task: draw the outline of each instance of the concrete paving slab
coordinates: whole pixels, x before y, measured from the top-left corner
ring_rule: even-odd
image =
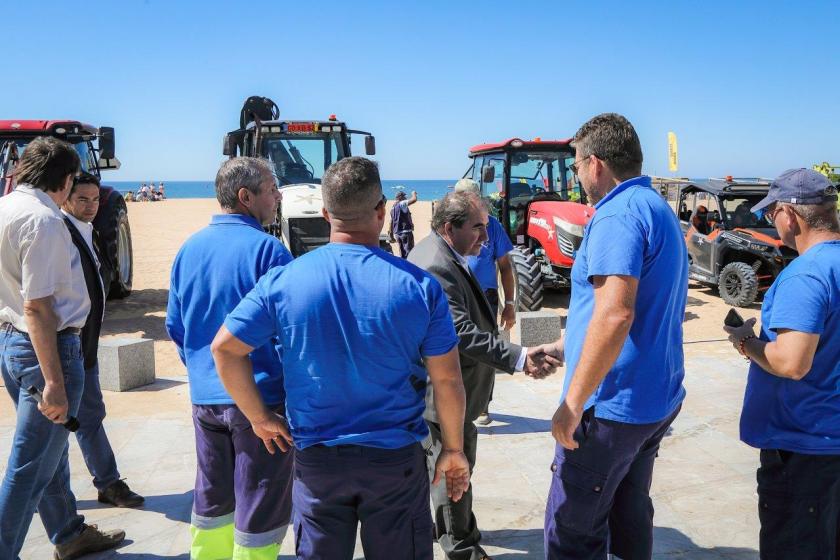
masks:
[[[687,346],[687,399],[670,435],[664,439],[654,478],[652,494],[656,510],[655,555],[656,559],[756,559],[758,532],[754,473],[759,454],[738,441],[738,419],[746,376],[746,364],[724,343]],[[100,506],[75,442],[71,443],[72,485],[86,520],[106,528],[122,527],[128,533],[127,543],[118,550],[89,556],[89,560],[116,559],[126,560],[187,559],[189,547],[188,527],[195,465],[193,434],[187,388],[184,377],[163,377],[148,387],[124,393],[105,394],[109,414],[105,424],[116,451],[120,470],[132,488],[146,496],[146,504],[142,510],[123,510]],[[554,447],[549,424],[563,386],[563,373],[538,382],[523,375],[498,375],[494,400],[491,405],[492,425],[479,428],[478,464],[474,474],[476,514],[488,552],[498,560],[543,559],[542,526]],[[52,548],[36,515],[22,553],[22,560],[40,560],[51,557]],[[15,419],[9,399],[0,399],[0,468],[5,468]],[[292,558],[294,547],[290,530],[281,548],[281,558]],[[359,542],[355,557],[363,558]]]

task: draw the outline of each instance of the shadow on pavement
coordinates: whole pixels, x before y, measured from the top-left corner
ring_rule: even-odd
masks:
[[[193,500],[193,489],[180,494],[173,494],[145,496],[146,500],[142,509],[163,514],[168,519],[185,523],[190,523]]]
[[[96,556],[97,560],[104,560],[112,558],[116,560],[165,560],[190,560],[190,553],[184,553],[173,556],[164,556],[155,554],[137,553],[120,553],[118,549],[112,556]]]
[[[510,550],[505,552],[492,554],[494,560],[541,560],[544,558],[543,529],[509,529],[504,530],[482,530],[482,545],[491,546]]]
[[[698,560],[710,558],[717,558],[739,560],[758,560],[758,551],[750,548],[724,546],[705,548],[694,543],[692,539],[676,529],[668,527],[654,527],[654,560],[678,557],[685,560]],[[510,530],[482,531],[482,544],[510,550],[509,552],[497,553],[492,555],[495,560],[542,560],[544,556],[543,533],[542,529],[516,529]]]
[[[188,383],[185,378],[182,380],[163,378],[156,378],[156,380],[151,384],[131,389],[130,392],[155,392],[164,390]]]
[[[193,490],[179,494],[153,495],[145,495],[145,504],[137,510],[159,513],[171,520],[190,524],[193,501]],[[79,511],[112,507],[100,503],[94,499],[92,500],[81,500],[77,501],[77,508]]]
[[[508,415],[495,413],[491,411],[490,415],[493,421],[492,425],[486,426],[477,426],[479,434],[496,434],[500,435],[509,434],[519,434],[551,432],[551,421],[547,419],[542,419]]]
[[[679,557],[687,560],[696,559],[717,558],[745,560],[759,559],[758,551],[750,548],[724,546],[707,548],[702,547],[694,543],[692,539],[675,528],[667,527],[654,527],[654,558],[666,558]]]

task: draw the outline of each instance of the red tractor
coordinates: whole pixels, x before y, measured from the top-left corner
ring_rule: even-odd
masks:
[[[515,138],[498,143],[478,145],[470,149],[471,168],[464,174],[480,184],[482,196],[489,200],[492,215],[500,221],[515,247],[510,255],[516,274],[516,308],[521,311],[534,311],[542,306],[544,288],[567,289],[571,287],[570,273],[575,254],[581,243],[585,226],[594,213],[594,209],[585,204],[585,195],[569,167],[574,161],[574,151],[569,140],[545,141],[539,139],[525,141]]]
[[[77,121],[59,120],[0,120],[0,177],[2,184],[0,195],[6,195],[15,188],[14,170],[17,162],[29,143],[37,137],[52,136],[68,142],[74,146],[80,156],[82,169],[101,178],[101,171],[108,169],[118,169],[120,164],[115,155],[115,142],[114,129],[109,127],[98,128]],[[101,186],[99,210],[93,224],[99,235],[101,243],[101,259],[102,273],[106,295],[110,298],[123,298],[130,294],[132,285],[133,261],[131,238],[126,205],[122,195],[111,187]]]

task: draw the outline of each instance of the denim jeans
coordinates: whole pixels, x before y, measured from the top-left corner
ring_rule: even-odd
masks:
[[[99,381],[99,370],[98,363],[85,371],[84,388],[77,417],[81,425],[75,435],[88,470],[93,477],[93,484],[100,492],[121,478],[118,470],[114,453],[104,428],[103,421],[106,415],[105,407]]]
[[[31,342],[28,335],[4,327],[0,332],[0,369],[7,390],[15,405],[17,412],[16,427],[7,468],[0,490],[0,559],[16,559],[22,547],[36,507],[52,544],[64,544],[81,533],[84,518],[77,513],[75,498],[70,489],[70,474],[68,460],[68,432],[64,427],[49,420],[38,410],[36,401],[26,391],[32,385],[43,391],[45,382]],[[84,384],[84,370],[79,337],[75,335],[60,335],[58,339],[58,349],[69,407],[69,415],[77,415]]]

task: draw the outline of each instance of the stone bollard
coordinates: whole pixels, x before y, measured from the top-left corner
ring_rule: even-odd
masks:
[[[149,339],[121,338],[100,339],[98,353],[100,385],[103,390],[119,392],[125,391],[155,382],[155,366],[153,341]]]
[[[552,342],[556,341],[560,337],[562,329],[562,317],[551,311],[534,311],[532,312],[517,312],[517,321],[512,330],[511,340],[521,346],[530,347]]]

